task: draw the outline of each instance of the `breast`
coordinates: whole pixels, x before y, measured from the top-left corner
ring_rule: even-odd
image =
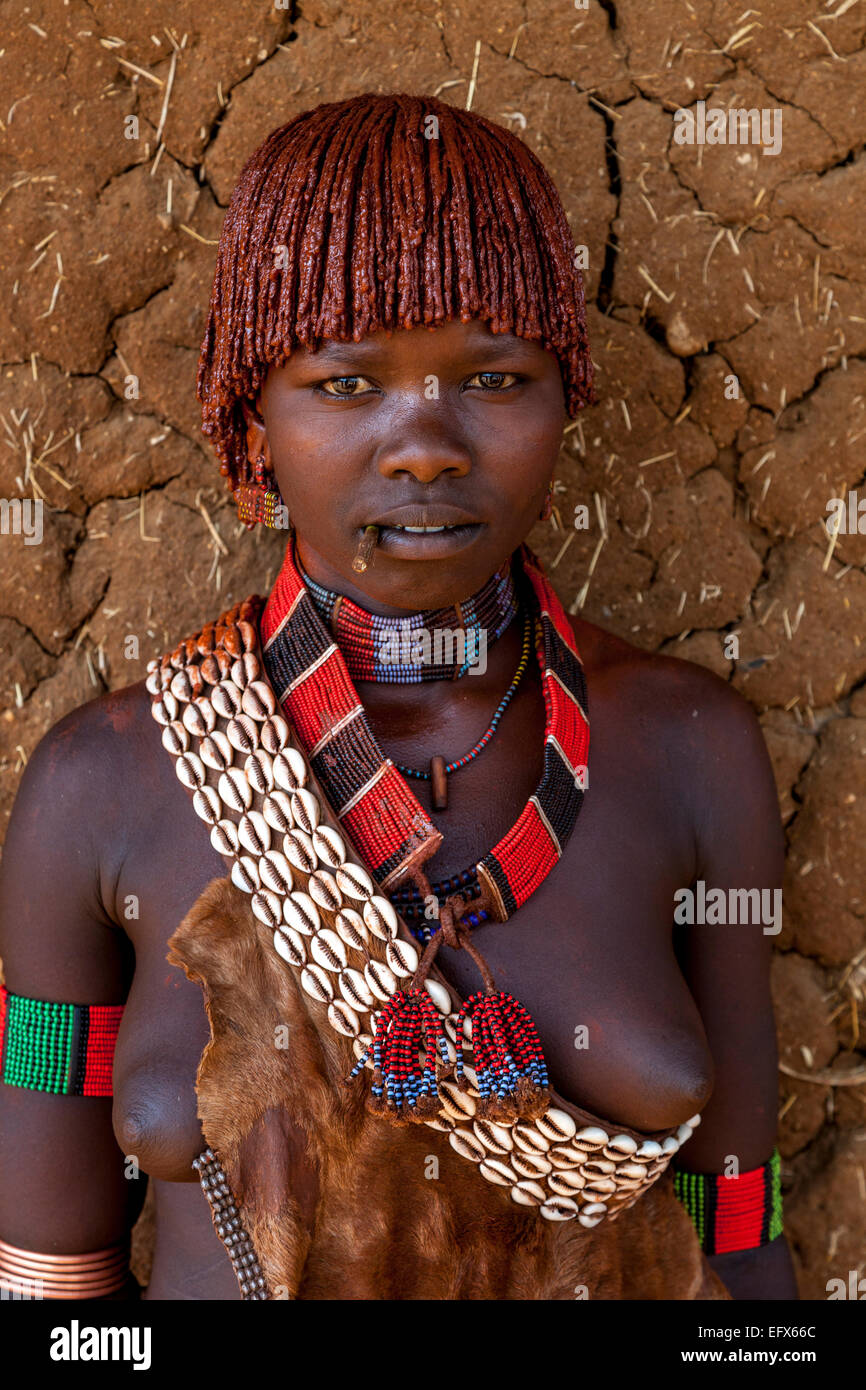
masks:
[[[621,916],[620,903],[626,892],[613,895],[607,922],[599,910],[593,923],[586,921],[596,903],[582,909],[543,886],[509,923],[487,925],[473,934],[499,988],[510,992],[527,1008],[536,1025],[554,1088],[563,1098],[609,1123],[647,1134],[679,1126],[704,1108],[713,1090],[713,1061],[700,1015],[670,947],[670,929],[664,919],[647,913]],[[478,988],[478,973],[467,953],[441,950],[436,961],[448,983],[464,998]]]
[[[134,1158],[142,1170],[155,1178],[170,1182],[198,1181],[191,1164],[206,1146],[197,1112],[195,1080],[201,1055],[210,1035],[201,989],[165,964],[163,941],[160,960],[151,961],[149,953],[139,954],[139,963],[124,1013],[115,1053],[113,1123],[115,1138],[126,1156]],[[167,975],[171,983],[162,983]]]
[[[205,1146],[196,1112],[193,1072],[173,1070],[153,1055],[144,1064],[117,1079],[112,1118],[115,1137],[127,1160],[134,1159],[142,1171],[158,1179],[169,1182],[198,1181],[191,1164]]]
[[[554,1087],[566,1099],[593,1113],[599,1120],[644,1134],[679,1127],[704,1109],[712,1093],[714,1080],[713,1060],[704,1039],[689,1027],[659,1029],[657,1019],[648,1019],[642,1028],[640,1019],[633,1019],[628,1037],[607,1049],[603,1057],[592,1057],[587,1050],[548,1048],[548,1062]]]
[[[135,711],[136,740],[129,751],[128,781],[133,788],[127,849],[114,893],[118,912],[134,897],[139,915],[130,921],[120,917],[135,949],[136,967],[119,1034],[115,1056],[113,1121],[115,1136],[124,1153],[135,1156],[144,1172],[167,1182],[198,1182],[191,1163],[205,1148],[197,1107],[195,1084],[199,1061],[211,1035],[201,987],[166,959],[168,937],[214,878],[224,877],[226,866],[211,844],[208,828],[191,812],[188,795],[161,743],[161,727],[151,716],[151,695],[141,686]]]

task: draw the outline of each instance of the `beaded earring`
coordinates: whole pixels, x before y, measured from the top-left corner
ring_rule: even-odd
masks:
[[[259,521],[270,528],[283,529],[281,521],[276,519],[277,509],[285,506],[273,475],[267,468],[265,456],[259,453],[254,465],[254,483],[239,483],[234,493],[239,518],[250,531]]]

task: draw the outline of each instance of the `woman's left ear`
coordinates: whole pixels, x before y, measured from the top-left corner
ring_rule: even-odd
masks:
[[[258,523],[278,529],[288,529],[291,525],[289,514],[278,488],[273,472],[271,452],[265,425],[260,413],[260,397],[254,405],[245,399],[240,399],[245,422],[247,456],[251,466],[252,482],[239,482],[234,494],[239,518],[250,530]]]

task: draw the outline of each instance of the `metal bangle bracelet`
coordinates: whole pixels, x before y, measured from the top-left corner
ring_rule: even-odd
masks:
[[[97,1251],[61,1255],[25,1250],[0,1239],[0,1287],[14,1294],[31,1296],[35,1285],[40,1298],[71,1299],[98,1298],[119,1291],[128,1282],[130,1246],[127,1239]]]

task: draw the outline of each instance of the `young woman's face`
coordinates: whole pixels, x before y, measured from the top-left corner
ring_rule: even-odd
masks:
[[[316,352],[297,348],[285,366],[271,369],[258,399],[271,466],[295,527],[299,557],[310,576],[387,611],[444,606],[474,593],[526,536],[543,504],[567,420],[560,370],[555,355],[512,333],[493,333],[484,322],[452,320],[440,326],[373,332],[357,343],[323,342]],[[372,562],[362,576],[353,573],[352,562],[367,525],[378,524],[380,537]],[[417,533],[402,527],[445,528]]]

